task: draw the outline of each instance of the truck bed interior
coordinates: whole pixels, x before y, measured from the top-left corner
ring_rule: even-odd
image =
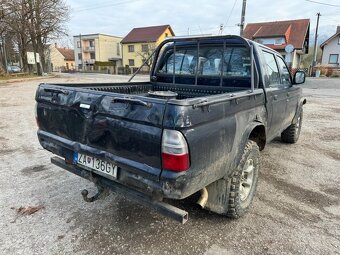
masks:
[[[155,97],[149,94],[152,92],[162,91],[165,92],[169,91],[177,93],[176,99],[184,99],[200,97],[211,95],[236,92],[243,91],[250,88],[244,87],[221,87],[211,86],[189,85],[183,85],[163,83],[139,82],[141,83],[105,84],[72,84],[71,88],[72,87],[79,87],[92,90],[109,92],[123,94],[127,94],[144,96],[148,96]],[[67,86],[67,84],[55,84],[60,85]]]

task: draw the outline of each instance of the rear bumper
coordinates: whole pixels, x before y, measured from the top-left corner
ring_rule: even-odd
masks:
[[[72,141],[50,133],[38,129],[38,135],[39,141],[43,148],[71,162],[72,162],[74,152],[81,152],[88,155],[93,156],[114,162],[114,164],[118,166],[118,175],[116,181],[108,180],[108,181],[117,183],[141,192],[158,200],[163,198],[178,199],[184,198],[191,194],[188,193],[188,181],[185,173],[170,173],[161,178],[159,177],[160,170],[147,165],[113,155],[108,152],[96,149],[80,143]],[[89,172],[87,169],[83,171]]]
[[[103,187],[108,188],[114,192],[121,194],[129,198],[131,198],[139,203],[144,205],[168,217],[170,217],[184,224],[188,219],[188,213],[185,211],[160,201],[155,200],[148,196],[142,193],[132,189],[128,188],[121,184],[101,176],[97,174],[72,164],[68,164],[62,159],[58,157],[52,157],[51,160],[52,163],[70,172],[93,182],[97,185]]]

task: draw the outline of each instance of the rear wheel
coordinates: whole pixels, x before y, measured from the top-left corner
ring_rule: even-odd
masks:
[[[243,152],[240,163],[234,172],[229,183],[230,187],[229,198],[228,205],[227,216],[233,218],[238,218],[244,215],[248,211],[250,207],[255,194],[256,189],[258,180],[258,174],[260,166],[260,154],[258,145],[253,141],[249,140],[246,145]]]
[[[303,112],[302,108],[296,123],[295,124],[291,124],[288,128],[281,133],[281,140],[286,143],[296,143],[298,140],[300,135],[302,123]]]

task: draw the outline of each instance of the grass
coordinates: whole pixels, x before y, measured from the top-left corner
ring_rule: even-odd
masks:
[[[17,79],[26,78],[34,78],[39,76],[32,74],[27,74],[19,73],[17,74],[12,74],[4,75],[0,75],[0,79],[1,81],[6,80],[4,81],[9,80]]]

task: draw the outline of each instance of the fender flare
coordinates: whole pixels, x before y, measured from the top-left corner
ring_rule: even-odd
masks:
[[[297,107],[297,109],[293,119],[292,124],[296,124],[299,116],[303,108],[303,104],[304,106],[307,102],[307,99],[305,97],[301,97],[303,98],[300,98],[299,103]]]
[[[263,145],[262,148],[259,146],[261,151],[265,146],[266,142],[266,127],[264,123],[259,121],[252,121],[254,122],[250,123],[246,129],[242,138],[241,145],[242,146],[244,147],[247,142],[248,141],[253,130],[257,127],[263,127],[264,129],[264,136],[265,140]]]

